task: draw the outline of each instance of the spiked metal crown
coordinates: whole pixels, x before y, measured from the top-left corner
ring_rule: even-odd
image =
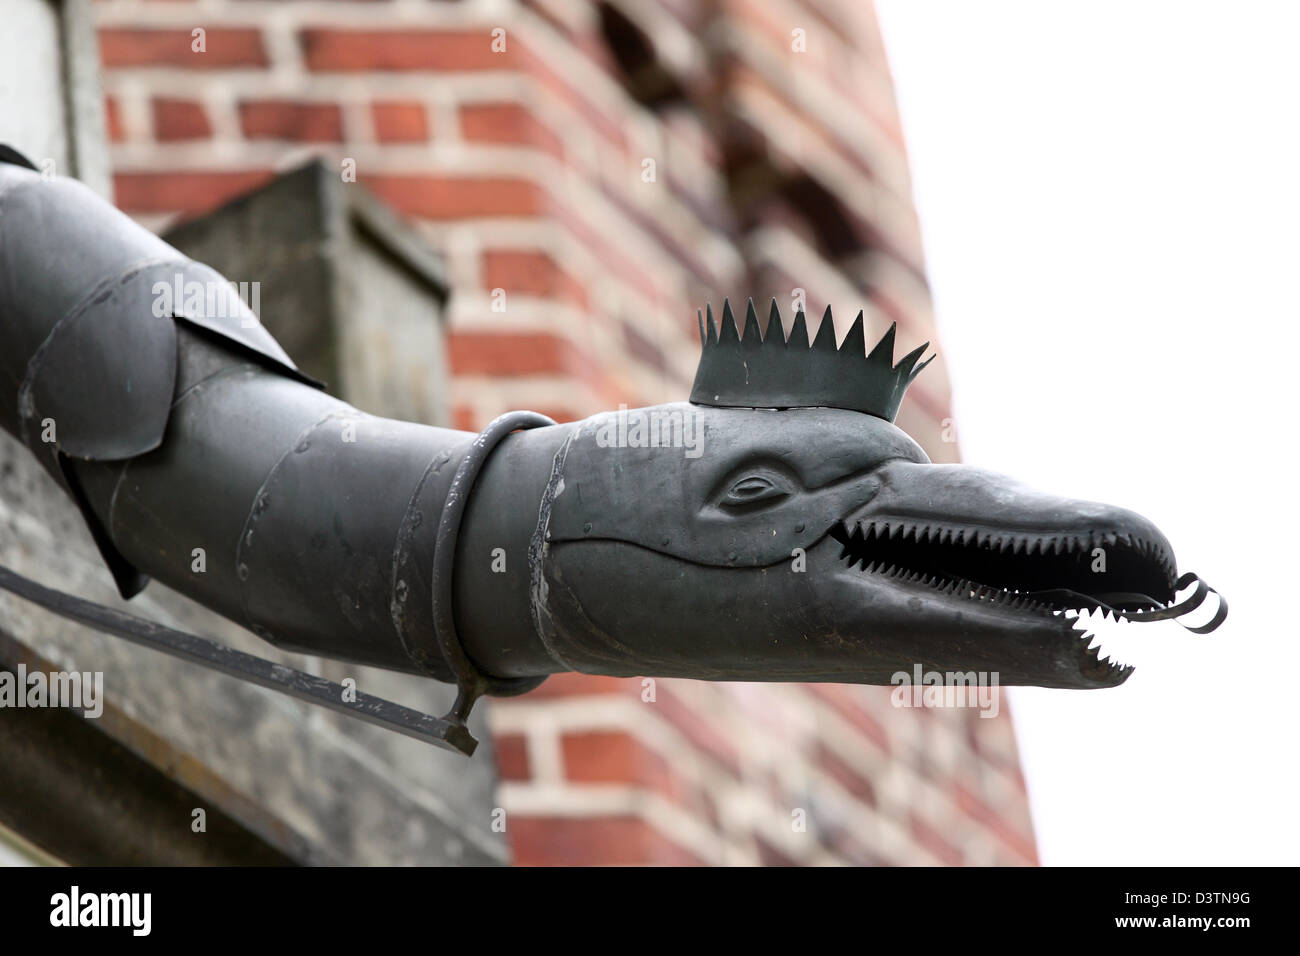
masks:
[[[917,364],[929,343],[922,345],[893,365],[896,322],[869,353],[865,353],[864,317],[862,311],[837,349],[831,310],[828,306],[816,335],[810,346],[804,312],[798,310],[787,340],[776,300],[772,301],[766,335],[761,334],[753,301],[749,300],[742,339],[728,300],[724,302],[720,329],[715,322],[711,307],[699,318],[702,353],[690,399],[692,403],[715,406],[777,408],[800,407],[835,407],[867,413],[893,422],[907,387],[933,358]]]

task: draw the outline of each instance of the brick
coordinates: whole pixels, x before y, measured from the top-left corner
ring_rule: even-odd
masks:
[[[675,780],[664,757],[626,731],[592,731],[565,734],[561,740],[566,778],[576,783],[606,783],[634,785],[659,792],[672,799],[681,800],[683,789]]]
[[[814,817],[810,828],[809,837],[815,840],[821,846],[834,854],[835,859],[845,864],[856,866],[885,866],[888,862],[877,849],[864,843],[852,817],[845,816],[840,818],[820,819]]]
[[[508,817],[507,828],[517,865],[531,866],[546,865],[570,866],[579,865],[662,865],[693,866],[702,865],[702,861],[694,854],[655,829],[642,818],[629,816],[578,818],[537,817],[513,815]]]
[[[658,246],[665,251],[706,288],[717,286],[719,277],[700,257],[698,248],[680,234],[680,224],[675,220],[667,220],[651,212],[651,208],[630,201],[625,191],[610,188],[610,183],[602,183],[602,191],[609,202],[621,213],[652,236]],[[638,188],[642,187],[638,180]]]
[[[115,198],[119,207],[131,213],[179,212],[194,215],[208,211],[237,196],[265,183],[272,175],[271,170],[246,170],[242,171],[144,172],[119,172],[114,175]]]
[[[799,865],[794,859],[761,836],[755,836],[755,845],[759,858],[760,865],[767,867],[794,867]]]
[[[578,112],[591,130],[599,134],[618,151],[626,152],[628,144],[622,127],[628,114],[611,114],[606,108],[597,106],[563,74],[554,68],[550,62],[525,48],[518,51],[518,60],[522,69],[529,73],[536,81],[537,87]]]
[[[586,695],[608,694],[640,696],[640,681],[634,678],[618,678],[599,675],[572,673],[552,674],[544,683],[528,693],[528,699],[533,700],[550,697],[566,697]],[[509,698],[494,702],[494,706],[509,706]]]
[[[918,843],[941,860],[946,866],[958,865],[964,860],[961,850],[948,841],[935,829],[917,814],[911,813],[908,826]]]
[[[207,138],[212,135],[212,129],[203,105],[197,101],[165,98],[154,98],[151,103],[155,139],[161,142],[165,142]]]
[[[506,52],[493,52],[490,31],[486,29],[470,31],[405,29],[401,30],[359,30],[324,28],[310,28],[301,31],[300,40],[307,68],[315,72],[404,71],[455,71],[504,69],[512,62],[516,41],[508,35]]]
[[[693,747],[716,762],[732,775],[739,777],[742,773],[739,751],[735,742],[714,728],[707,719],[694,709],[684,697],[673,690],[673,682],[666,680],[656,680],[656,700],[646,706],[657,708],[656,712],[688,740]]]
[[[135,67],[183,67],[196,70],[247,67],[259,68],[268,66],[269,62],[259,30],[248,28],[206,28],[205,51],[197,52],[192,49],[194,39],[189,29],[156,29],[136,27],[106,27],[98,31],[101,63],[104,68]]]
[[[885,752],[890,751],[890,742],[885,728],[867,710],[859,695],[864,691],[847,685],[831,684],[810,685],[813,693],[827,703],[839,714]]]
[[[372,117],[376,137],[380,143],[403,143],[427,141],[431,134],[431,125],[424,105],[418,102],[402,101],[383,101],[372,104]]]
[[[552,211],[553,215],[564,224],[571,234],[585,246],[590,255],[613,275],[632,286],[652,305],[664,298],[666,293],[662,277],[657,277],[641,262],[631,258],[619,251],[600,229],[592,225],[588,218],[570,204],[556,203]]]
[[[882,85],[890,84],[888,64],[878,34],[869,28],[865,34],[844,29],[844,24],[835,22],[835,18],[815,3],[801,7],[823,24],[810,31],[810,52],[815,49],[817,53],[808,65],[814,68],[821,80],[836,89],[862,111],[862,115],[875,121],[899,149],[903,147],[902,129],[896,109],[880,110],[874,108],[869,84],[857,82],[859,74],[847,68],[839,68],[841,62],[847,67],[849,58],[870,64]],[[791,53],[790,24],[778,17],[773,17],[771,8],[752,0],[746,0],[732,11],[760,27],[770,44],[769,55],[790,56],[796,62],[803,63],[809,56]],[[858,22],[864,25],[871,23],[870,18],[861,18]],[[842,46],[856,42],[858,50]]]
[[[283,100],[242,101],[239,105],[240,128],[248,139],[280,139],[307,142],[341,142],[343,137],[341,108],[335,104],[308,103]]]
[[[473,408],[465,406],[456,406],[453,411],[452,422],[454,428],[466,431],[479,431],[486,422],[480,422],[477,412]]]
[[[1037,860],[1036,848],[1032,837],[1020,832],[999,812],[991,807],[962,785],[953,783],[950,787],[954,802],[964,813],[976,820],[993,832],[1010,848],[1026,860],[1036,865]]]
[[[578,421],[588,416],[567,408],[558,408],[536,407],[533,410],[550,418],[558,424]]]
[[[104,110],[106,131],[110,142],[117,143],[123,142],[126,138],[125,130],[120,113],[120,109],[117,99],[112,96],[106,96],[104,100]]]
[[[451,369],[455,375],[470,375],[503,379],[533,377],[566,377],[585,384],[598,396],[604,396],[602,407],[623,402],[631,405],[635,399],[616,378],[569,339],[549,332],[496,332],[463,331],[451,333],[448,338],[448,352]]]
[[[433,175],[405,175],[383,174],[364,177],[366,185],[377,194],[408,215],[434,220],[463,219],[502,216],[534,217],[546,211],[548,202],[544,189],[534,182],[522,179]]]
[[[533,113],[520,103],[501,103],[479,103],[466,105],[460,109],[459,118],[462,137],[467,141],[503,144],[535,146],[560,159],[564,153],[562,141],[555,133],[537,119]]]
[[[870,806],[876,806],[876,797],[875,790],[868,776],[863,772],[849,765],[835,753],[819,743],[816,753],[816,762],[819,767],[834,779],[848,792],[857,799]]]
[[[483,255],[483,284],[487,289],[503,288],[507,291],[566,301],[587,309],[587,295],[583,285],[557,265],[548,253],[535,250],[488,249]]]
[[[502,376],[515,376],[565,374],[586,377],[592,363],[567,338],[544,332],[494,333],[489,332],[454,332],[449,337],[449,353],[451,366],[455,374],[476,374]]]
[[[524,781],[529,779],[532,774],[528,754],[526,736],[519,734],[505,734],[495,736],[493,740],[495,751],[497,768],[501,778],[508,781]]]
[[[875,167],[886,165],[892,167],[902,164],[905,158],[901,144],[897,146],[894,155],[888,157],[878,154],[869,157],[855,148],[834,131],[814,123],[799,103],[791,100],[788,91],[770,83],[750,66],[742,62],[729,65],[731,94],[746,99],[755,100],[752,107],[761,111],[763,129],[753,131],[756,135],[770,140],[779,147],[785,138],[794,138],[816,144],[817,148],[835,154],[855,168],[868,181],[879,178],[880,170]]]
[[[649,366],[665,376],[671,375],[673,370],[661,346],[641,332],[638,322],[621,321],[619,325],[621,330],[624,349],[627,355]]]

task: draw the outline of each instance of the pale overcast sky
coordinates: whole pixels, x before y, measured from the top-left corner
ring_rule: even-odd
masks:
[[[1232,614],[1219,632],[1200,638],[1171,623],[1110,627],[1105,635],[1138,670],[1120,689],[1092,692],[1016,689],[1010,696],[1043,859],[1046,864],[1293,864],[1299,855],[1295,678],[1300,660],[1300,583],[1295,580],[1297,328],[1300,315],[1300,4],[1277,2],[956,2],[877,0],[898,91],[945,356],[951,366],[963,458],[1051,490],[1128,506],[1154,519],[1173,542],[1182,570],[1196,570],[1229,599]]]

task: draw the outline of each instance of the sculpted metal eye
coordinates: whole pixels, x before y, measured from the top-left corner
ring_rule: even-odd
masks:
[[[786,497],[791,490],[781,482],[771,477],[760,475],[749,475],[734,482],[728,490],[723,503],[730,505],[746,505]]]

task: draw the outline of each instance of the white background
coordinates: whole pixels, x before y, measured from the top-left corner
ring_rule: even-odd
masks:
[[[1040,488],[1132,507],[1156,521],[1175,546],[1182,570],[1196,570],[1230,599],[1231,615],[1219,632],[1198,638],[1172,623],[1111,627],[1103,639],[1138,670],[1121,689],[1088,692],[1017,689],[1009,694],[1045,864],[1294,864],[1299,854],[1297,683],[1300,593],[1296,570],[1297,325],[1300,311],[1300,3],[954,2],[879,0],[878,7],[898,91],[945,356],[951,368],[963,460],[1009,473]]]

